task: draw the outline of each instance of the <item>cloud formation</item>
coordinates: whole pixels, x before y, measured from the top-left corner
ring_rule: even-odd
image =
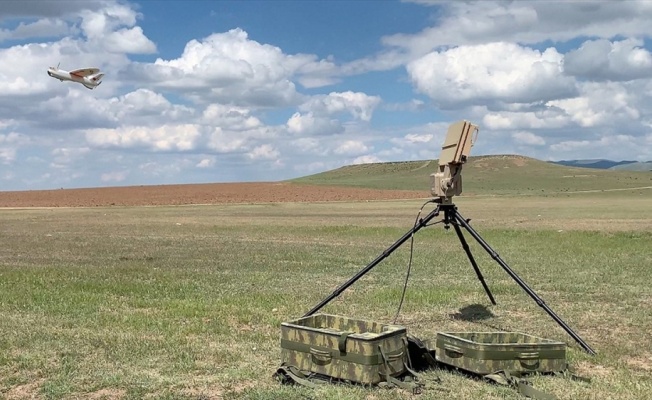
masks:
[[[619,2],[604,1],[588,2],[569,1],[561,2],[533,1],[523,2],[505,0],[501,1],[460,1],[443,3],[439,1],[418,0],[413,2],[434,6],[443,6],[438,23],[415,34],[399,34],[384,36],[383,41],[386,45],[417,55],[426,54],[442,46],[462,46],[504,41],[526,45],[534,45],[548,41],[563,42],[583,37],[591,37],[609,39],[619,36],[634,37],[650,36],[649,20],[652,16],[652,4],[646,0]]]
[[[309,45],[296,52],[252,34],[242,27],[214,28],[204,36],[185,37],[176,51],[163,50],[166,39],[146,30],[142,9],[124,0],[53,1],[0,3],[0,187],[10,189],[208,181],[282,179],[353,163],[436,158],[449,122],[464,118],[479,123],[484,142],[481,138],[473,153],[516,152],[545,159],[577,158],[652,159],[652,56],[650,47],[652,6],[646,1],[606,2],[414,1],[422,7],[429,26],[417,32],[411,29],[377,38],[381,50],[369,54],[363,49],[354,61],[339,62],[337,54],[320,57]],[[59,63],[65,69],[96,65],[107,73],[101,88],[90,91],[79,85],[47,78],[44,68]]]
[[[296,89],[295,81],[308,82],[306,86],[315,86],[316,80],[320,73],[333,67],[330,63],[308,54],[286,54],[278,47],[250,40],[247,33],[239,28],[222,33],[216,33],[200,40],[194,39],[188,42],[179,58],[167,60],[159,58],[152,64],[142,66],[134,70],[133,79],[152,80],[155,87],[174,90],[188,96],[197,102],[215,101],[220,102],[228,102],[233,99],[239,106],[274,107],[298,104],[304,98]]]
[[[521,103],[544,102],[548,100],[570,97],[576,94],[575,82],[572,78],[564,76],[562,67],[563,57],[553,47],[541,52],[512,43],[497,42],[478,45],[462,46],[439,52],[432,52],[407,64],[407,71],[411,80],[419,91],[427,95],[440,106],[446,108],[470,104],[485,104],[489,102]]]
[[[628,81],[652,77],[652,52],[642,47],[644,44],[643,40],[630,38],[625,40],[611,42],[605,39],[585,41],[580,48],[571,51],[565,55],[564,72],[572,76],[595,81]]]

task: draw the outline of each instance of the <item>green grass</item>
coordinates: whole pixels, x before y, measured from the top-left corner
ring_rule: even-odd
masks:
[[[0,398],[75,399],[79,398],[234,399],[382,399],[411,398],[405,392],[329,386],[314,390],[279,386],[271,376],[278,364],[280,323],[299,317],[370,262],[412,226],[421,201],[119,208],[0,210]],[[422,230],[415,236],[413,268],[405,303],[398,321],[419,337],[433,337],[439,331],[517,330],[569,343],[568,358],[581,375],[593,377],[591,385],[552,377],[534,377],[536,387],[565,399],[619,398],[639,399],[652,397],[652,290],[649,283],[652,279],[652,190],[633,195],[620,192],[541,197],[459,198],[460,211],[505,260],[599,355],[588,356],[473,242],[473,251],[499,305],[491,307],[453,232],[436,225]],[[390,322],[397,311],[409,253],[407,243],[327,306],[325,312]],[[422,376],[429,386],[418,398],[482,399],[519,398],[515,392],[438,370]],[[465,306],[486,305],[492,318],[468,322],[456,317]],[[438,374],[444,380],[440,386],[433,381]]]
[[[619,171],[568,167],[520,156],[479,156],[470,157],[463,170],[463,178],[464,194],[468,196],[476,195],[537,194],[564,193],[588,190],[620,189],[652,186],[652,172]],[[324,185],[337,185],[383,189],[422,190],[428,192],[430,183],[429,174],[436,171],[438,165],[436,161],[410,161],[352,165],[329,171],[292,180],[296,183]]]

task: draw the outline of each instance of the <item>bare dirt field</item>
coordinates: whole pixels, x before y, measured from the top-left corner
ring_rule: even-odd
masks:
[[[424,198],[429,196],[428,191],[382,190],[358,188],[309,185],[273,182],[263,182],[261,183],[225,183],[143,186],[23,191],[14,191],[0,192],[0,207],[84,207],[107,206],[143,206],[166,205],[202,204],[244,203],[293,202],[341,201],[383,200]]]

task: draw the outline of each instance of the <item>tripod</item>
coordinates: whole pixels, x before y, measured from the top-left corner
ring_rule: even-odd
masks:
[[[470,250],[461,228],[465,229],[478,243],[529,296],[589,354],[596,355],[595,351],[560,318],[515,272],[509,267],[480,235],[469,224],[469,220],[462,217],[457,208],[450,200],[435,199],[431,202],[438,203],[437,207],[422,219],[418,220],[412,229],[405,234],[369,264],[304,315],[304,317],[310,316],[322,308],[391,254],[405,242],[415,233],[428,224],[434,218],[443,213],[443,220],[445,229],[452,225],[471,264],[491,303],[495,305],[495,300]]]

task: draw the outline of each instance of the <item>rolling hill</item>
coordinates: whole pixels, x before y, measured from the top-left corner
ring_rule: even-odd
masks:
[[[573,160],[551,161],[549,163],[573,167],[579,167],[595,169],[627,170],[632,171],[652,171],[652,161],[643,162],[631,161],[615,161],[603,159],[591,159],[589,160]]]
[[[517,155],[471,156],[463,169],[463,187],[465,195],[508,194],[540,194],[594,190],[634,188],[652,186],[652,173],[644,172],[592,169],[564,166]],[[430,174],[436,171],[438,161],[417,161],[393,162],[351,165],[328,171],[291,180],[290,182],[307,184],[348,186],[381,189],[418,190],[429,192]]]
[[[608,168],[612,170],[616,170],[625,171],[623,170],[632,171],[652,171],[652,160],[647,162],[637,162],[618,165]]]
[[[573,167],[593,168],[598,169],[609,169],[615,167],[636,163],[635,161],[615,161],[604,159],[586,159],[584,160],[572,160],[550,161],[550,163]]]

